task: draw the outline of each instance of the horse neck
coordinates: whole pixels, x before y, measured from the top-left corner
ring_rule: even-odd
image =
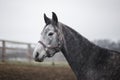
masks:
[[[62,31],[64,35],[64,46],[62,50],[63,53],[68,62],[75,73],[76,75],[80,76],[80,71],[81,73],[80,68],[81,70],[83,66],[84,68],[85,61],[86,63],[89,58],[89,56],[93,55],[92,51],[93,52],[95,50],[96,46],[90,42],[85,38],[83,37],[78,33],[72,29],[64,25],[62,28]]]

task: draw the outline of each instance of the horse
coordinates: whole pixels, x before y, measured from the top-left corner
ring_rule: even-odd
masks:
[[[103,48],[96,45],[84,37],[73,29],[66,25],[58,21],[58,19],[57,15],[53,12],[52,13],[52,18],[48,18],[44,12],[44,17],[45,25],[41,33],[40,38],[34,50],[33,55],[34,60],[38,62],[43,62],[46,57],[51,57],[53,56],[57,53],[61,51],[65,57],[68,62],[70,66],[77,78],[77,80],[120,80],[120,52]]]

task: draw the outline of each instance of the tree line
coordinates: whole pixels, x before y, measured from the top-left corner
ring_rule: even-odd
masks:
[[[95,40],[92,42],[99,46],[105,48],[113,50],[118,51],[120,52],[120,40],[116,41],[114,41],[107,39],[103,39],[105,40]]]

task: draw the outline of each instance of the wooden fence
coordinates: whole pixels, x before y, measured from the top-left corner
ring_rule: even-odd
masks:
[[[24,54],[20,53],[19,54],[19,55],[23,54],[21,55],[25,55],[26,58],[30,63],[32,59],[32,54],[35,44],[33,43],[20,42],[14,41],[4,40],[0,40],[0,44],[1,42],[0,47],[0,56],[1,54],[0,58],[2,58],[0,60],[3,62],[7,61],[9,56],[12,55],[17,55],[19,51],[24,52],[26,52]],[[9,51],[12,50],[11,52]],[[13,54],[14,53],[16,54]]]

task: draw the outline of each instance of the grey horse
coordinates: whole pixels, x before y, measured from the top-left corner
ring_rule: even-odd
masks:
[[[120,80],[120,52],[115,51],[102,48],[94,44],[84,37],[74,30],[68,26],[58,21],[58,19],[55,13],[53,11],[52,14],[52,19],[48,18],[44,13],[45,26],[41,33],[40,39],[33,53],[33,57],[35,61],[41,62],[47,57],[51,57],[58,52],[61,51],[65,57],[72,69],[76,76],[78,80]]]

